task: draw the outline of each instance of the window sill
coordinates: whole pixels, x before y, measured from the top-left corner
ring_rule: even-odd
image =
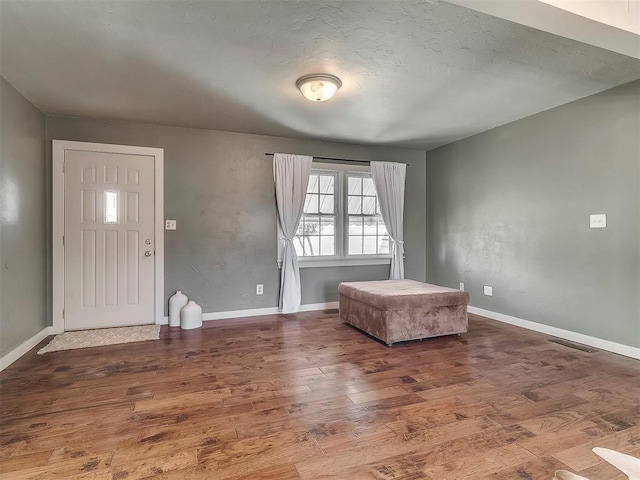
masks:
[[[335,259],[298,259],[300,269],[301,268],[339,267],[357,266],[380,265],[388,265],[392,262],[390,257],[376,258],[357,258]]]

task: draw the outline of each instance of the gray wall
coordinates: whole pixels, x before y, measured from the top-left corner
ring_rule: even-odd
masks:
[[[640,346],[640,82],[636,81],[445,146],[427,153],[428,281],[458,288],[459,281],[465,282],[474,306],[632,346]],[[607,229],[589,229],[589,214],[607,213]],[[482,285],[493,285],[493,297],[483,296]]]
[[[178,220],[178,231],[165,231],[165,288],[167,297],[179,288],[202,305],[205,312],[271,307],[278,305],[279,273],[276,262],[276,216],[271,157],[265,157],[265,152],[284,152],[357,159],[398,161],[410,164],[406,190],[405,235],[407,277],[424,281],[426,277],[426,161],[424,151],[363,146],[143,124],[60,117],[48,117],[47,122],[48,153],[53,139],[134,145],[165,148],[165,218]],[[301,269],[302,303],[317,303],[337,300],[337,286],[340,281],[353,280],[383,279],[388,277],[388,266],[368,266],[364,267],[310,268]],[[259,283],[264,284],[264,296],[255,296],[255,286]]]
[[[15,90],[4,78],[0,77],[0,356],[4,355],[46,327],[46,288],[47,283],[46,248],[45,116]]]

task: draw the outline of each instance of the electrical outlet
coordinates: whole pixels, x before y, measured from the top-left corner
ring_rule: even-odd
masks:
[[[484,288],[484,295],[488,296],[492,296],[492,286],[489,286],[485,285]]]
[[[165,229],[168,230],[176,230],[177,228],[177,221],[175,220],[165,220]]]
[[[460,291],[464,291],[465,289],[465,284],[462,282],[460,282],[459,285],[459,289]]]
[[[257,284],[256,287],[256,294],[259,295],[263,295],[263,284]]]

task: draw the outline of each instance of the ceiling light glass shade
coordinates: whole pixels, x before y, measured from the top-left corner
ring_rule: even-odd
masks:
[[[297,80],[296,85],[305,98],[314,102],[323,102],[331,98],[342,85],[341,80],[335,76],[327,74],[310,74],[302,77]]]

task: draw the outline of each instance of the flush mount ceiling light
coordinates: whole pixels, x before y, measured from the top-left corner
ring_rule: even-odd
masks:
[[[341,80],[336,76],[328,74],[310,74],[299,78],[296,83],[296,87],[300,90],[304,97],[313,102],[323,102],[330,99],[342,85]]]

